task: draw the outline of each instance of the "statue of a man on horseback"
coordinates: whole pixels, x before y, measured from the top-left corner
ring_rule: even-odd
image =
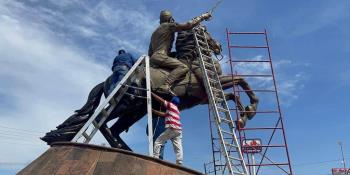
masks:
[[[172,47],[175,35],[175,32],[177,32],[191,29],[199,24],[201,21],[209,19],[212,15],[209,13],[205,13],[202,15],[191,20],[186,23],[182,24],[176,23],[172,16],[170,11],[161,11],[160,16],[160,24],[158,28],[154,31],[152,35],[148,53],[151,59],[150,60],[152,66],[164,68],[171,69],[169,76],[165,79],[164,83],[159,87],[158,93],[171,94],[169,95],[177,96],[170,88],[173,83],[178,79],[183,76],[187,73],[189,69],[186,64],[182,63],[177,59],[170,56],[171,48]]]
[[[160,17],[160,25],[152,35],[149,51],[151,66],[151,83],[152,91],[168,101],[174,93],[181,99],[181,104],[178,106],[179,110],[188,109],[200,104],[208,104],[208,98],[204,87],[203,87],[201,70],[196,62],[198,55],[195,44],[192,28],[199,25],[201,21],[209,19],[212,14],[206,13],[193,19],[186,23],[182,24],[175,23],[169,11],[162,11]],[[125,94],[120,100],[117,106],[110,114],[104,125],[99,129],[104,136],[107,134],[112,135],[114,141],[107,140],[112,147],[116,147],[131,150],[121,138],[120,134],[127,131],[135,123],[143,117],[147,113],[146,100],[143,98],[129,98]],[[46,134],[42,139],[49,144],[59,141],[70,141],[92,115],[98,106],[102,95],[107,96],[106,92],[108,88],[105,82],[101,82],[92,89],[85,105],[60,125],[54,130]],[[241,77],[229,75],[221,75],[222,71],[219,63],[216,59],[215,64],[223,90],[228,89],[236,85],[240,86],[246,93],[251,103],[245,107],[235,95],[233,92],[225,94],[226,100],[231,100],[236,103],[241,115],[238,123],[240,127],[244,127],[247,120],[253,118],[258,104],[258,99],[246,81]],[[140,66],[132,78],[132,85],[141,88],[146,88],[144,70]],[[221,45],[211,37],[205,29],[209,46],[208,53],[221,54]],[[174,39],[175,32],[179,32],[176,41],[176,53],[171,53],[171,49]],[[162,106],[159,102],[152,100],[152,108],[158,109]],[[145,96],[145,92],[137,90],[131,92],[137,96]],[[107,128],[107,123],[117,118],[116,121]],[[199,26],[204,28],[206,26]],[[109,77],[106,82],[111,78]]]

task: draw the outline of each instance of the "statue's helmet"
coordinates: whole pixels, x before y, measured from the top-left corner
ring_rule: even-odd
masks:
[[[170,11],[166,10],[162,10],[160,13],[160,23],[169,22],[175,21],[174,20]]]

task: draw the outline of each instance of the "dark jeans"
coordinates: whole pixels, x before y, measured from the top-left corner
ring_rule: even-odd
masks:
[[[153,144],[159,136],[165,131],[165,118],[163,117],[153,117],[152,121],[153,125],[153,134],[154,132],[153,139]],[[165,143],[160,149],[160,153],[159,158],[163,160],[164,152]]]
[[[153,116],[152,120],[153,136],[153,144],[159,136],[164,132],[166,128],[165,127],[165,118],[163,117],[159,117]],[[163,159],[164,153],[164,149],[165,145],[163,145],[160,150],[160,153],[159,158],[162,159]],[[146,133],[148,136],[148,125],[146,128]]]
[[[122,79],[129,70],[129,67],[125,65],[118,65],[120,66],[115,66],[113,69],[113,73],[112,75],[110,89],[109,87],[108,94],[110,94],[112,92],[117,85]]]

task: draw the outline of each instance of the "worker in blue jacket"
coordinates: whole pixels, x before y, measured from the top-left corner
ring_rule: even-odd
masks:
[[[135,63],[137,60],[129,53],[128,53],[124,50],[120,50],[119,49],[118,54],[114,59],[112,68],[113,74],[112,73],[111,83],[110,87],[108,91],[108,95],[110,94],[117,85],[119,81],[123,80],[122,79],[130,69]]]

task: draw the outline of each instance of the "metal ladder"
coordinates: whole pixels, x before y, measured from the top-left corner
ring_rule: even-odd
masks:
[[[221,153],[225,160],[222,166],[222,174],[226,173],[225,172],[225,168],[229,169],[228,170],[228,174],[233,175],[248,175],[247,167],[244,161],[238,140],[235,133],[235,124],[231,117],[230,113],[220,81],[214,62],[211,56],[211,52],[208,43],[205,31],[200,27],[195,27],[193,30],[196,46],[199,55],[198,59],[203,75],[203,82],[205,87],[209,102],[210,107],[212,112],[214,116],[219,138],[219,140],[221,147]]]
[[[103,128],[105,132],[103,133],[101,129],[101,131],[104,136],[111,145],[112,146],[119,146],[117,145],[113,145],[113,137],[110,132],[110,131],[105,122],[125,94],[132,95],[127,93],[128,88],[133,88],[147,91],[147,102],[148,122],[149,126],[152,126],[152,118],[151,101],[150,78],[150,74],[149,57],[145,55],[142,55],[131,68],[110,94],[105,100],[93,114],[85,124],[74,137],[70,142],[79,142],[79,138],[84,138],[83,143],[89,143],[98,130]],[[142,63],[144,63],[146,78],[146,89],[134,87],[130,85],[132,76],[138,68]],[[153,156],[153,142],[152,127],[148,127],[149,135],[149,154]],[[93,128],[90,130],[89,128]]]

